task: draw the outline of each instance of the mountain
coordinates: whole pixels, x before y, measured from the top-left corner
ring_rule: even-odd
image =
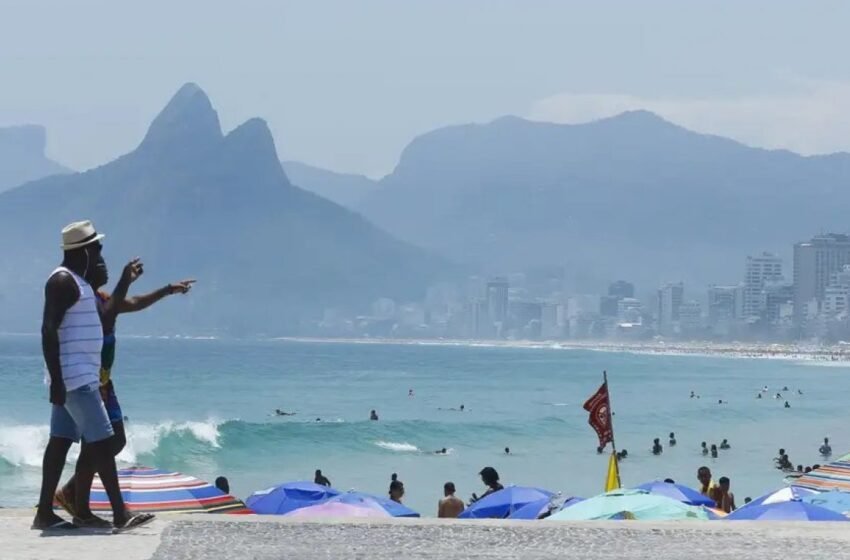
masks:
[[[794,242],[828,230],[846,231],[850,225],[850,154],[804,157],[793,153],[752,148],[728,139],[691,132],[643,110],[585,124],[562,125],[505,117],[486,124],[445,127],[417,137],[406,147],[394,172],[380,181],[380,188],[359,204],[361,213],[397,236],[462,262],[477,263],[494,272],[518,270],[540,264],[561,263],[592,287],[623,276],[650,288],[665,280],[685,280],[701,284],[741,280],[745,255],[766,249],[787,253]]]
[[[12,127],[0,128],[0,192],[27,182],[44,177],[57,174],[66,174],[72,171],[46,157],[45,153],[46,141],[46,132],[43,127],[34,125],[26,125]]]
[[[144,257],[146,272],[133,291],[148,290],[185,276],[199,279],[191,296],[121,322],[147,332],[293,333],[321,317],[325,308],[365,309],[372,300],[384,296],[401,300],[422,298],[427,284],[450,268],[444,261],[392,237],[354,213],[292,185],[281,167],[270,131],[262,119],[251,119],[224,135],[217,115],[205,93],[195,84],[184,85],[155,119],[137,149],[99,168],[85,172],[42,179],[0,194],[0,233],[15,247],[0,254],[0,327],[36,329],[40,319],[43,283],[51,269],[61,260],[58,235],[64,223],[88,217],[106,234],[104,254],[116,280],[124,263],[135,254]]]
[[[292,183],[347,208],[354,208],[368,195],[379,187],[377,182],[363,175],[338,173],[294,161],[283,161],[282,166]]]

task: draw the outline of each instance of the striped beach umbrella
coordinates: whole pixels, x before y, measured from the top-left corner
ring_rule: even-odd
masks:
[[[181,473],[146,467],[135,467],[117,471],[122,495],[128,509],[133,512],[228,513],[252,513],[243,502],[224,492],[209,483]],[[91,494],[91,507],[93,511],[111,511],[110,503],[99,477],[95,477]]]
[[[794,481],[793,485],[820,491],[830,491],[834,490],[850,492],[850,453],[836,460],[806,474]]]

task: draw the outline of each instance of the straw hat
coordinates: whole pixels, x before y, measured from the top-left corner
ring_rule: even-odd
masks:
[[[86,220],[72,223],[64,227],[62,231],[62,244],[61,248],[66,251],[78,249],[94,243],[104,238],[106,235],[97,233],[91,221]]]

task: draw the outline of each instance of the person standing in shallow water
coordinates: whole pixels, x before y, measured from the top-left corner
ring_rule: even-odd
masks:
[[[315,472],[314,483],[323,486],[330,487],[331,483],[329,479],[325,477],[320,469],[317,469]]]
[[[472,497],[470,504],[474,503],[493,493],[505,489],[499,480],[499,473],[492,467],[487,466],[479,474],[481,477],[482,481],[487,487],[487,489],[483,495],[479,497],[473,492]]]
[[[672,447],[672,446],[676,446],[677,442],[675,435],[672,431],[669,435],[669,438],[668,445]]]
[[[663,448],[661,444],[660,445],[660,440],[659,438],[655,438],[653,442],[653,445],[651,450],[654,455],[658,455],[662,454],[663,450]]]
[[[465,507],[463,501],[455,496],[456,490],[455,486],[453,482],[446,482],[444,486],[444,498],[439,501],[438,508],[438,518],[456,518],[464,511]]]
[[[390,500],[391,500],[400,504],[402,503],[402,499],[405,493],[404,483],[399,480],[397,474],[393,473],[391,476],[391,481],[388,492]]]

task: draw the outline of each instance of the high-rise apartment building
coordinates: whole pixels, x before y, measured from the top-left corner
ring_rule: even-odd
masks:
[[[765,302],[763,289],[766,283],[780,281],[782,277],[782,259],[775,255],[766,252],[756,256],[747,256],[745,267],[743,312],[744,318],[757,318],[763,314],[765,307]]]
[[[803,323],[806,316],[811,314],[813,306],[819,306],[824,300],[826,289],[829,285],[833,274],[842,271],[844,266],[850,264],[850,236],[842,234],[831,233],[817,236],[809,241],[797,243],[794,247],[794,323],[799,326]]]

